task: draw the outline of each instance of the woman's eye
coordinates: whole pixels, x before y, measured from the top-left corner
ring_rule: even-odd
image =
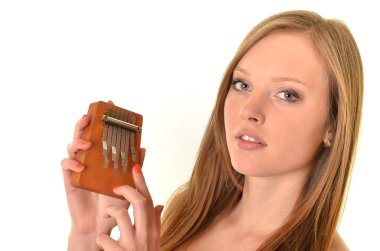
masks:
[[[240,91],[244,91],[249,90],[249,85],[243,81],[239,80],[237,80],[232,83],[233,88]]]
[[[294,102],[298,100],[299,98],[298,94],[292,90],[284,90],[280,92],[279,91],[278,95],[280,98],[286,101],[290,102]]]

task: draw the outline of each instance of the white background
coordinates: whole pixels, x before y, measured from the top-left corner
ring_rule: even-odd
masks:
[[[315,4],[304,1],[249,1],[193,1],[186,3],[174,1],[13,1],[0,2],[0,127],[0,152],[1,156],[0,209],[1,222],[0,245],[8,250],[65,250],[70,223],[61,176],[60,161],[66,156],[65,149],[71,139],[75,122],[87,111],[89,102],[113,100],[117,105],[144,115],[144,127],[142,144],[147,150],[144,173],[156,202],[163,204],[177,187],[189,178],[199,144],[215,100],[217,90],[223,73],[239,44],[251,28],[264,18],[280,11],[295,9],[313,10],[328,18],[337,18],[345,21],[356,38],[363,58],[365,70],[365,92],[364,115],[360,145],[347,204],[340,228],[341,234],[352,250],[373,250],[377,247],[380,206],[378,202],[379,184],[378,144],[380,140],[379,127],[380,88],[378,80],[379,38],[377,32],[378,9],[369,1],[356,1],[354,5],[346,1],[319,1]]]

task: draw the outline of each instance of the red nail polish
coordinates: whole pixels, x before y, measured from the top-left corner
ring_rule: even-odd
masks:
[[[137,163],[134,167],[136,172],[140,174],[142,173],[141,166],[138,164]]]
[[[76,168],[81,169],[85,168],[84,167],[84,165],[80,163],[76,163]]]
[[[82,145],[86,145],[90,143],[90,142],[86,140],[82,140],[81,143]]]

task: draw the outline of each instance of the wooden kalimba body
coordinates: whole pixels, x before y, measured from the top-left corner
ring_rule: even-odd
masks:
[[[86,151],[81,150],[76,153],[76,160],[84,164],[85,168],[83,172],[72,172],[71,183],[74,186],[121,199],[123,198],[113,193],[114,186],[127,185],[135,187],[132,175],[132,170],[133,166],[140,163],[140,148],[143,117],[139,114],[124,109],[111,104],[100,101],[90,104],[88,114],[90,121],[89,125],[83,130],[81,138],[88,140],[92,142],[91,147]]]

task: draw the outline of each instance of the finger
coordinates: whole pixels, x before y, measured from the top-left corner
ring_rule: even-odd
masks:
[[[61,168],[63,177],[64,185],[65,189],[67,193],[70,193],[76,190],[76,188],[75,187],[71,185],[71,180],[72,172],[80,172],[84,170],[84,165],[77,161],[69,158],[68,158],[61,160]]]
[[[141,148],[140,151],[140,158],[141,168],[143,165],[146,153],[146,149],[145,148]]]
[[[101,224],[100,224],[99,228],[99,232],[97,233],[105,233],[109,235],[110,235],[112,231],[117,225],[116,219],[110,217],[110,218],[106,220]]]
[[[83,171],[85,167],[84,166],[84,165],[77,161],[69,158],[66,158],[61,161],[61,167],[63,172],[64,180],[67,181],[70,179],[72,171],[79,172]]]
[[[102,233],[100,233],[97,238],[97,244],[102,250],[109,251],[123,251],[123,249],[119,244],[119,243],[106,234]]]
[[[83,117],[76,123],[74,131],[74,135],[73,139],[79,139],[81,136],[83,130],[90,122],[90,117],[87,115],[83,115]]]
[[[73,158],[75,157],[75,153],[79,150],[85,150],[89,149],[91,145],[91,141],[80,139],[75,139],[72,143],[68,144],[67,149],[67,151],[69,158]]]
[[[150,217],[148,209],[152,206],[142,194],[131,187],[126,185],[115,188],[114,191],[115,193],[122,196],[132,204],[133,208],[134,222],[135,228],[136,238],[138,238],[140,243],[147,243],[148,239],[148,221]]]
[[[63,170],[69,170],[77,172],[80,172],[84,170],[84,165],[81,163],[75,160],[68,158],[66,158],[61,161],[61,166]]]
[[[140,165],[139,166],[138,164],[133,167],[133,177],[135,185],[137,189],[147,200],[151,205],[153,205],[153,201],[152,200],[151,195],[145,181],[145,179],[142,173],[142,171]]]
[[[104,217],[108,217],[110,216],[116,219],[116,221],[120,231],[120,239],[121,239],[123,243],[133,243],[134,241],[134,237],[135,235],[133,226],[127,209],[123,207],[120,207],[115,205],[111,205],[106,208],[104,213]]]
[[[113,101],[109,100],[107,103],[114,105],[115,105]]]
[[[155,208],[156,223],[159,228],[161,225],[161,217],[163,210],[164,206],[162,205],[157,205]]]
[[[161,219],[161,215],[164,207],[163,205],[159,205],[154,208],[154,209],[156,224],[157,231],[152,231],[152,236],[151,236],[154,243],[156,243],[157,246],[159,246],[160,242],[160,237]]]

